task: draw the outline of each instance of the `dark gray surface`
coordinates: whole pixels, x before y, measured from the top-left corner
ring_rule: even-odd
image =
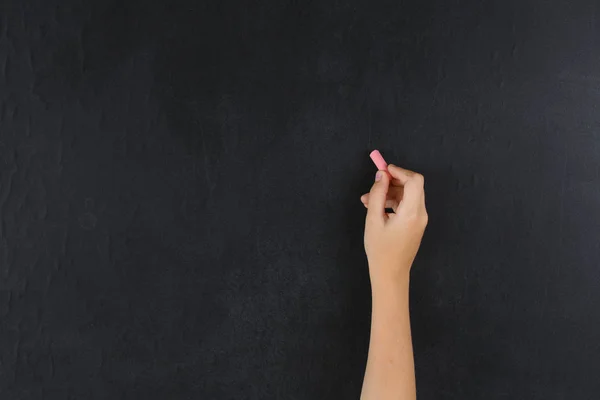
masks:
[[[388,160],[424,173],[431,221],[413,273],[411,303],[419,399],[597,399],[600,394],[600,306],[599,278],[600,50],[598,6],[592,1],[494,1],[258,2],[29,1],[7,0],[0,7],[0,395],[1,399],[358,399],[367,352],[370,304],[368,277],[362,245],[363,210],[359,200],[375,173],[367,154],[379,147]]]

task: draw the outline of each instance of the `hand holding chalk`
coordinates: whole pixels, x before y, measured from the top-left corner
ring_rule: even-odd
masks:
[[[382,285],[406,277],[418,250],[428,219],[424,194],[424,179],[422,175],[393,165],[387,165],[378,151],[374,151],[370,154],[378,169],[375,180],[370,192],[362,196],[361,200],[368,210],[365,227],[365,247],[369,263],[372,285]],[[387,213],[385,208],[392,208],[395,213]]]

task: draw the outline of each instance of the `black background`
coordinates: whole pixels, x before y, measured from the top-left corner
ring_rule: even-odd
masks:
[[[389,161],[424,173],[431,222],[412,274],[411,304],[419,399],[597,399],[600,394],[599,188],[600,160],[600,6],[593,1],[541,0],[499,1],[463,0],[415,1],[143,1],[5,0],[0,7],[0,398],[11,399],[358,399],[368,349],[370,291],[362,241],[364,211],[358,196],[369,189],[375,170],[367,155],[378,147]]]

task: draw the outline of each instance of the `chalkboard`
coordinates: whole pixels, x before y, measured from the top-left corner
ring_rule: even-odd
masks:
[[[5,0],[0,7],[0,391],[1,399],[359,399],[369,342],[370,288],[362,237],[365,211],[358,198],[370,188],[375,172],[367,154],[379,148],[388,161],[423,173],[430,221],[411,279],[411,312],[419,399],[432,399],[597,399],[600,394],[600,243],[600,6],[593,0],[314,1],[46,0]]]

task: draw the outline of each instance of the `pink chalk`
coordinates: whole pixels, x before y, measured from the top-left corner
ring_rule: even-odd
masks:
[[[380,152],[378,150],[374,150],[370,153],[370,157],[378,169],[379,170],[387,170],[387,164]]]

